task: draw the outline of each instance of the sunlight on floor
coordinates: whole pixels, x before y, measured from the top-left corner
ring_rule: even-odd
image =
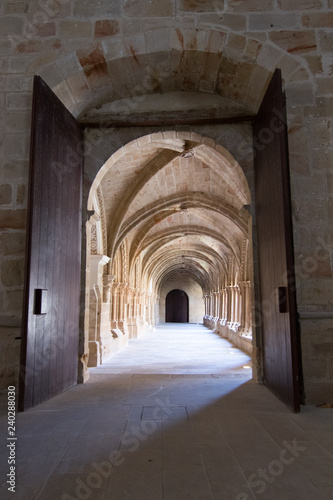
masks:
[[[199,324],[177,323],[168,323],[159,325],[146,333],[143,337],[130,341],[129,346],[113,356],[100,367],[88,369],[91,374],[112,373],[163,374],[193,374],[220,375],[237,376],[244,380],[250,380],[252,375],[251,360],[249,356],[233,346],[232,344],[204,326]]]

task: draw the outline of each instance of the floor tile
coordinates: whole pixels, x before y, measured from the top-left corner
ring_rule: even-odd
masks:
[[[130,341],[129,347],[110,358],[103,366],[90,370],[90,379],[86,384],[77,386],[33,409],[17,416],[17,488],[15,497],[7,491],[5,472],[0,476],[0,498],[23,500],[67,500],[78,498],[98,500],[327,500],[333,497],[333,441],[332,410],[303,406],[300,414],[292,414],[265,386],[255,384],[251,379],[251,371],[242,367],[250,363],[249,357],[215,334],[201,325],[169,325],[158,327],[140,339]],[[6,438],[6,407],[0,404],[0,428]],[[0,462],[6,465],[7,455],[4,438],[1,443]]]

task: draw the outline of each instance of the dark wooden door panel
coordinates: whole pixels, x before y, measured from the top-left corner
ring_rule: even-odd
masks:
[[[188,297],[186,293],[181,290],[176,289],[169,292],[166,298],[166,322],[174,322],[179,323],[188,322],[189,311],[188,310]]]
[[[73,117],[40,77],[35,77],[34,84],[33,115],[32,123],[27,241],[27,255],[22,340],[19,407],[21,411],[37,405],[76,384],[78,359],[80,276],[81,260],[81,201],[82,179],[82,151],[83,137],[81,128]]]
[[[290,196],[287,132],[285,117],[285,99],[282,88],[281,70],[276,70],[273,76],[253,125],[255,165],[256,222],[258,242],[260,285],[260,301],[262,328],[263,354],[263,369],[264,383],[292,410],[299,411],[300,403],[298,351],[299,343],[297,324],[292,231]]]

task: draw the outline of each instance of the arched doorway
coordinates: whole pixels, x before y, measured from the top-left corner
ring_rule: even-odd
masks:
[[[166,322],[185,323],[189,322],[189,302],[187,294],[182,290],[178,289],[174,289],[167,294],[166,301]]]
[[[253,271],[252,248],[252,220],[249,211],[243,207],[252,204],[250,187],[241,167],[229,151],[212,139],[198,134],[171,130],[143,136],[124,145],[120,151],[112,155],[98,172],[91,186],[88,201],[88,210],[94,212],[87,222],[86,340],[89,351],[89,367],[102,363],[114,352],[125,345],[128,340],[138,337],[146,328],[165,321],[166,294],[173,290],[181,290],[188,294],[188,312],[185,318],[166,318],[168,322],[202,323],[217,330],[229,330],[251,351],[252,324],[251,315]],[[113,181],[115,177],[122,185],[122,192]]]
[[[202,281],[206,307],[205,319],[215,326],[217,322],[233,331],[242,333],[243,305],[247,303],[248,267],[252,264],[249,251],[251,240],[251,217],[245,208],[251,201],[250,190],[244,173],[235,159],[225,148],[197,134],[163,132],[162,140],[158,134],[152,134],[150,143],[142,149],[139,139],[128,144],[129,149],[139,149],[134,170],[132,156],[126,154],[123,147],[121,157],[116,154],[111,156],[98,173],[91,189],[88,204],[94,212],[87,223],[88,250],[89,262],[86,275],[95,292],[100,291],[100,303],[102,312],[99,324],[93,320],[93,327],[102,326],[102,321],[107,320],[105,332],[109,333],[111,328],[112,338],[126,339],[126,335],[135,333],[138,326],[154,326],[158,283],[163,274],[186,271]],[[131,176],[124,179],[126,193],[118,204],[119,193],[113,193],[112,177],[117,163],[118,180],[129,160],[131,168]],[[103,338],[98,338],[98,329],[89,327],[89,331],[93,344],[107,354],[108,346]],[[91,272],[93,261],[97,266],[97,283],[93,284]],[[165,181],[169,171],[173,177],[169,185],[169,191],[165,193]],[[189,177],[181,185],[173,179],[183,180],[182,173],[185,169]],[[210,169],[209,176],[204,175],[206,168]],[[167,252],[168,259],[160,259]],[[172,321],[180,321],[174,315]],[[199,268],[199,277],[194,273]],[[131,189],[128,195],[128,183]],[[102,226],[102,238],[99,233]],[[110,264],[104,271],[105,264]]]

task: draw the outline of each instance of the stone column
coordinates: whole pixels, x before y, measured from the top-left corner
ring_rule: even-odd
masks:
[[[132,333],[133,333],[134,312],[134,310],[133,289],[131,287],[127,287],[127,299],[128,305],[127,324],[128,328],[129,338],[132,339],[133,337]]]
[[[151,306],[151,294],[149,293],[147,293],[145,297],[145,323],[147,326],[151,324],[150,322]]]
[[[145,294],[141,289],[138,294],[138,318],[139,326],[143,326],[144,324],[145,319],[144,316],[144,302]]]
[[[135,325],[135,334],[137,337],[139,321],[138,300],[138,295],[139,291],[136,287],[136,289],[134,289],[133,295],[134,305],[133,303],[134,310],[133,317],[134,315]],[[134,334],[134,329],[133,332]]]
[[[128,333],[127,318],[126,309],[125,311],[126,297],[127,286],[124,282],[119,285],[119,312],[118,327],[123,333],[124,334]]]
[[[221,289],[220,293],[221,307],[220,311],[221,320],[220,318],[220,322],[222,325],[225,317],[225,293],[224,289]]]
[[[104,274],[102,279],[103,285],[102,300],[102,304],[100,317],[101,327],[101,362],[107,359],[112,349],[112,345],[113,337],[112,333],[111,314],[112,292],[111,292],[113,283],[115,276],[107,274]]]
[[[88,313],[89,317],[89,339],[88,346],[89,350],[88,367],[94,367],[100,365],[102,361],[103,341],[106,328],[108,333],[110,332],[109,315],[107,310],[107,317],[105,317],[105,308],[104,303],[108,301],[109,295],[109,281],[107,287],[107,292],[105,289],[105,276],[109,276],[103,274],[105,265],[110,261],[110,258],[105,255],[90,255],[89,269],[90,273],[89,278],[90,286],[90,290],[93,290],[96,300],[92,308],[93,301],[88,305],[89,309]],[[94,325],[94,335],[92,335],[91,326]],[[111,275],[111,284],[113,279]]]
[[[240,321],[241,325],[240,326],[239,331],[242,335],[247,336],[251,335],[251,281],[245,281],[240,283],[240,288],[242,299],[241,317]]]
[[[218,321],[220,325],[223,318],[223,303],[222,299],[223,295],[223,291],[220,289],[218,292],[218,299],[219,303],[218,314]]]
[[[213,292],[213,320],[214,328],[215,330],[217,325],[218,319],[218,314],[219,316],[218,309],[218,292]]]
[[[205,310],[204,317],[204,322],[205,322],[208,316],[208,308],[207,295],[203,295],[204,303]]]
[[[217,310],[218,321],[220,322],[222,318],[222,295],[221,290],[218,290],[218,312]]]
[[[228,327],[231,323],[232,319],[232,293],[231,286],[227,286],[227,325]]]
[[[239,286],[235,285],[233,289],[234,291],[234,316],[233,320],[232,329],[237,332],[240,322],[239,320],[240,316],[240,307],[241,303],[240,299]]]
[[[111,302],[111,291],[113,282],[115,278],[115,276],[114,275],[104,274],[103,277],[102,281],[103,283],[103,302],[106,303],[110,304]]]
[[[215,315],[216,321],[218,321],[220,313],[220,302],[219,291],[215,292],[214,291],[215,301]]]
[[[112,304],[111,308],[112,312],[111,323],[111,328],[113,329],[117,329],[118,327],[118,311],[119,307],[118,305],[118,301],[119,293],[118,295],[119,289],[119,283],[115,283],[112,288]]]

